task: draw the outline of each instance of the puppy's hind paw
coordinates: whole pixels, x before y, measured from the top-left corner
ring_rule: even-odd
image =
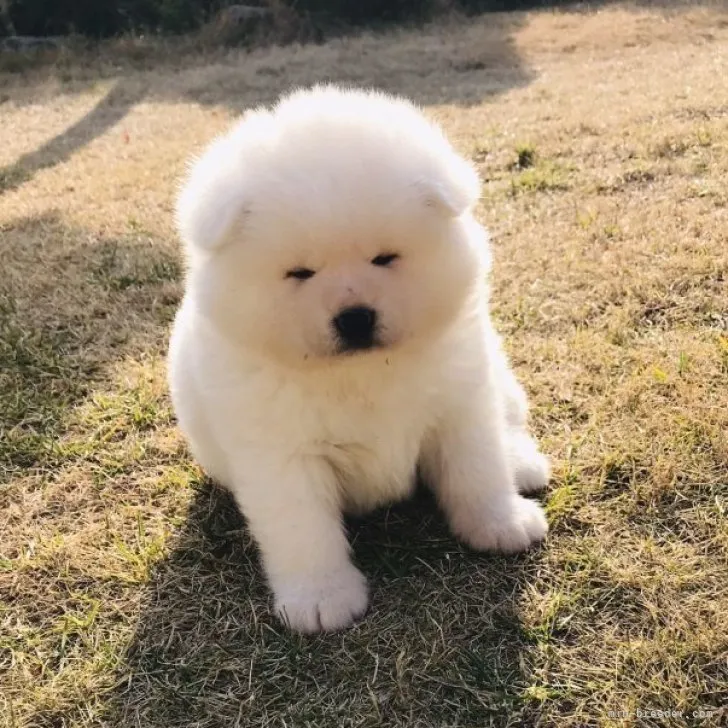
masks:
[[[525,432],[516,431],[510,434],[508,443],[510,460],[519,492],[530,493],[542,490],[548,484],[550,477],[550,464],[548,458],[538,450],[538,446],[534,439]]]
[[[276,612],[282,621],[292,630],[304,633],[311,633],[337,631],[349,626],[366,612],[368,604],[368,591],[365,578],[351,563],[347,563],[336,571],[315,575],[307,574],[281,580],[274,585],[275,603]]]
[[[453,520],[453,530],[466,544],[479,551],[496,551],[510,553],[523,551],[542,540],[546,535],[548,527],[544,512],[538,504],[519,495],[513,495],[500,502],[496,502],[484,512],[474,513],[470,511]]]

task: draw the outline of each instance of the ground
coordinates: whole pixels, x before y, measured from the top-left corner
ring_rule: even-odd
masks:
[[[0,77],[0,722],[8,728],[87,726],[264,726],[478,728],[485,726],[716,726],[724,720],[728,695],[728,187],[728,15],[719,2],[690,8],[612,5],[598,10],[495,15],[313,46],[210,52],[173,44],[163,49],[128,43],[65,54],[54,62],[6,70]],[[470,554],[453,540],[428,496],[350,524],[356,559],[371,581],[373,606],[359,626],[338,635],[309,638],[288,635],[273,618],[254,548],[231,501],[203,478],[176,430],[165,385],[165,346],[181,286],[182,264],[170,214],[184,162],[246,106],[269,101],[290,85],[327,79],[375,85],[411,96],[442,122],[458,148],[476,162],[486,184],[478,215],[494,234],[494,314],[533,402],[532,424],[555,469],[544,500],[552,529],[545,545],[525,555],[504,557]]]

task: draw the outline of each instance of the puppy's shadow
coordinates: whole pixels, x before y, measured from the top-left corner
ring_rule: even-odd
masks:
[[[431,497],[421,487],[411,501],[348,523],[355,559],[370,581],[372,604],[365,618],[355,627],[338,634],[309,637],[290,634],[273,617],[256,550],[235,505],[226,493],[206,483],[197,492],[175,549],[157,569],[145,595],[138,626],[124,658],[109,708],[114,724],[153,726],[217,726],[482,725],[529,724],[533,717],[523,695],[528,682],[528,653],[532,641],[518,619],[519,596],[539,553],[516,557],[486,556],[467,552],[451,536]]]

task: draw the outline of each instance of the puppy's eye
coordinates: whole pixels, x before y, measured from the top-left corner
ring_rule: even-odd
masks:
[[[303,281],[309,279],[315,275],[315,271],[305,268],[295,268],[288,271],[285,276],[287,278],[294,278]]]
[[[371,260],[372,264],[377,266],[384,267],[388,266],[395,261],[401,257],[397,254],[380,254]]]

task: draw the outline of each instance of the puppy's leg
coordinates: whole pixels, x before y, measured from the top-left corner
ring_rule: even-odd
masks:
[[[499,391],[502,397],[505,415],[508,426],[508,432],[506,436],[509,459],[519,491],[526,493],[542,490],[548,483],[550,476],[550,467],[548,458],[540,452],[536,441],[528,432],[527,426],[528,410],[528,402],[526,393],[514,374],[507,357],[498,338],[495,334],[491,339],[489,356],[493,379],[497,381]]]
[[[476,399],[464,405],[444,419],[426,446],[423,456],[423,472],[435,491],[455,534],[474,549],[511,552],[522,551],[543,538],[547,531],[547,523],[542,510],[537,504],[518,494],[508,447],[508,429],[504,414],[491,402]]]
[[[548,458],[539,451],[538,445],[534,438],[528,434],[525,428],[510,428],[507,435],[507,444],[509,457],[514,473],[518,490],[523,493],[530,493],[539,491],[546,487],[550,478],[550,466]]]
[[[349,545],[345,535],[336,496],[337,485],[333,473],[326,463],[315,458],[275,459],[264,465],[264,458],[257,454],[245,468],[245,483],[241,478],[232,490],[247,520],[260,549],[263,563],[274,597],[276,610],[281,619],[294,630],[307,633],[336,630],[348,626],[365,612],[368,600],[365,578],[351,562],[349,556]],[[255,463],[254,472],[250,472],[251,462]]]

